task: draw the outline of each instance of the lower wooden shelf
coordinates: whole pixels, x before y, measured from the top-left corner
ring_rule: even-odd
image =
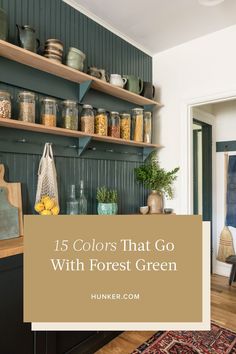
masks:
[[[87,137],[97,141],[109,142],[124,145],[129,145],[146,148],[152,147],[150,148],[161,148],[162,146],[158,144],[151,144],[142,142],[138,142],[130,140],[127,140],[119,138],[115,138],[107,136],[100,136],[96,134],[89,134],[79,131],[75,131],[58,127],[48,127],[40,124],[32,123],[25,122],[13,119],[8,119],[0,118],[0,126],[17,129],[30,131],[34,132],[51,134],[77,138],[85,138]]]
[[[24,240],[23,236],[17,238],[4,240],[0,240],[0,258],[4,258],[15,255],[23,253],[24,250],[23,245],[23,240]]]

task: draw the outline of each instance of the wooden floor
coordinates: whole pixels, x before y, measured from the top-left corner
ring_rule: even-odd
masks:
[[[211,285],[211,306],[212,320],[217,323],[223,327],[226,327],[236,332],[236,282],[230,288],[228,285],[228,278],[216,275],[213,275]],[[152,332],[153,331],[126,331],[116,338],[103,348],[96,352],[96,354],[129,354],[141,344],[146,340],[152,336],[156,331]]]

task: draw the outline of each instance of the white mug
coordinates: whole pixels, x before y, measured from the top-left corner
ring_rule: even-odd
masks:
[[[123,88],[127,81],[127,79],[126,78],[122,78],[121,75],[117,74],[111,74],[110,77],[110,84],[111,84],[118,87]]]

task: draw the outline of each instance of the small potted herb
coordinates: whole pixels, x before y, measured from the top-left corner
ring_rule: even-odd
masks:
[[[160,167],[157,159],[156,152],[152,152],[148,157],[143,165],[135,169],[136,179],[153,192],[148,196],[147,204],[149,207],[149,212],[152,214],[156,214],[163,213],[163,196],[166,195],[169,199],[173,199],[173,183],[177,177],[176,175],[179,170],[178,167],[170,171],[167,171]]]
[[[118,195],[116,190],[114,190],[108,189],[104,186],[97,189],[98,212],[99,215],[113,215],[117,214],[118,210],[117,199],[118,201]]]

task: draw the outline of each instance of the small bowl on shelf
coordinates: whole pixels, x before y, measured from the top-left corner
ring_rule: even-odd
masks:
[[[149,207],[147,206],[141,206],[140,209],[139,208],[141,214],[144,215],[148,214],[149,210]]]
[[[165,208],[164,210],[164,214],[172,214],[173,213],[173,209],[171,208]]]

